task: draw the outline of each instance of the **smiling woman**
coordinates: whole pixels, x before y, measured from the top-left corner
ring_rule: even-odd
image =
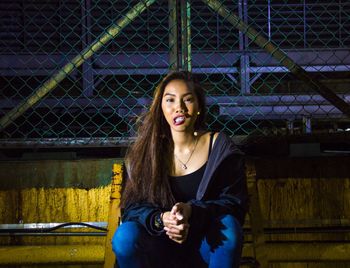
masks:
[[[122,222],[115,234],[112,243],[120,267],[238,267],[242,245],[242,227],[247,205],[247,192],[245,179],[243,155],[228,136],[223,133],[214,133],[206,131],[204,127],[206,111],[205,98],[202,88],[189,72],[174,72],[166,76],[156,89],[150,110],[142,117],[136,140],[127,153],[125,164],[121,205],[123,209]]]

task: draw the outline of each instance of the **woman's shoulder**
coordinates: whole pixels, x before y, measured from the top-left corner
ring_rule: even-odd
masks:
[[[208,141],[211,139],[212,139],[212,145],[213,145],[218,141],[226,143],[234,143],[233,139],[225,132],[223,131],[215,132],[217,131],[203,131],[197,134],[198,135],[200,139],[204,139]]]
[[[215,132],[214,134],[215,140],[212,140],[216,142],[214,143],[213,141],[213,148],[215,144],[219,147],[225,148],[236,154],[242,154],[242,152],[234,141],[232,137],[227,134],[226,132],[222,131],[218,132]]]
[[[198,133],[199,138],[205,141],[204,143],[206,144],[210,144],[211,142],[212,147],[214,146],[216,139],[217,139],[220,132],[205,131],[201,131],[203,132]]]

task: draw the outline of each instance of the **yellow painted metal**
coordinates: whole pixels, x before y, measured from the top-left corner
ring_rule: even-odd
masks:
[[[0,191],[0,223],[16,223],[19,219],[26,223],[74,222],[105,222],[108,218],[110,192],[111,186],[90,189],[64,188],[45,189],[43,188],[35,188],[20,190]],[[57,237],[53,236],[44,237],[32,236],[25,236],[21,239],[22,245],[45,244],[81,244],[85,243],[92,244],[99,243],[104,244],[104,237],[61,236]],[[0,237],[0,240],[5,237]]]
[[[345,262],[350,261],[350,243],[325,242],[305,243],[300,242],[292,243],[293,242],[288,243],[284,242],[280,243],[277,242],[272,244],[265,244],[266,255],[269,263],[274,262]],[[243,256],[253,256],[254,250],[254,246],[246,244],[243,249]]]
[[[53,246],[14,246],[0,247],[0,265],[31,264],[96,264],[103,263],[104,257],[104,246],[100,245],[57,245]]]
[[[64,245],[59,246],[14,246],[0,247],[0,265],[38,264],[102,264],[104,260],[105,250],[104,246],[88,245]],[[305,261],[330,262],[345,262],[350,261],[350,245],[342,243],[275,243],[266,245],[267,255],[269,262],[301,262]],[[253,256],[254,249],[252,245],[245,244],[243,251],[243,256]],[[103,266],[105,267],[112,268],[114,266]]]
[[[122,165],[117,163],[113,165],[113,175],[111,189],[110,203],[108,221],[108,228],[106,240],[104,266],[104,268],[108,268],[113,267],[116,260],[115,256],[112,250],[112,244],[111,244],[113,236],[117,228],[120,221],[121,212],[119,207],[121,194],[122,176]]]
[[[256,176],[256,172],[255,163],[254,159],[246,159],[246,170],[247,184],[250,202],[249,216],[251,220],[250,222],[252,231],[253,241],[253,255],[259,262],[261,268],[268,268],[267,254],[266,247],[264,232],[264,219],[262,215],[259,199],[258,192]]]
[[[114,163],[123,161],[120,159],[110,158],[108,159],[87,159],[65,160],[37,160],[15,161],[0,161],[0,190],[8,190],[38,188],[74,188],[78,187],[82,189],[90,189],[110,185],[111,181],[111,168]]]

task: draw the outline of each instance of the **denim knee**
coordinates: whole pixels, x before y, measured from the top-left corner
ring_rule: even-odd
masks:
[[[130,222],[125,222],[120,225],[114,235],[112,241],[112,248],[116,256],[132,256],[136,254],[138,249],[138,242],[139,244],[141,234],[143,230],[141,225],[135,222],[129,221]]]
[[[224,227],[222,230],[223,235],[224,234],[225,238],[224,242],[225,248],[226,250],[235,251],[240,248],[242,247],[243,239],[243,231],[241,226],[237,219],[234,216],[230,215],[224,215],[220,220],[220,221],[222,225],[223,223]]]

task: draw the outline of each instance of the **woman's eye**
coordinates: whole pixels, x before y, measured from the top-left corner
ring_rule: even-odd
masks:
[[[165,102],[173,102],[174,100],[170,98],[165,100],[167,101]]]
[[[189,98],[185,99],[185,102],[192,102],[193,100],[193,98]]]

